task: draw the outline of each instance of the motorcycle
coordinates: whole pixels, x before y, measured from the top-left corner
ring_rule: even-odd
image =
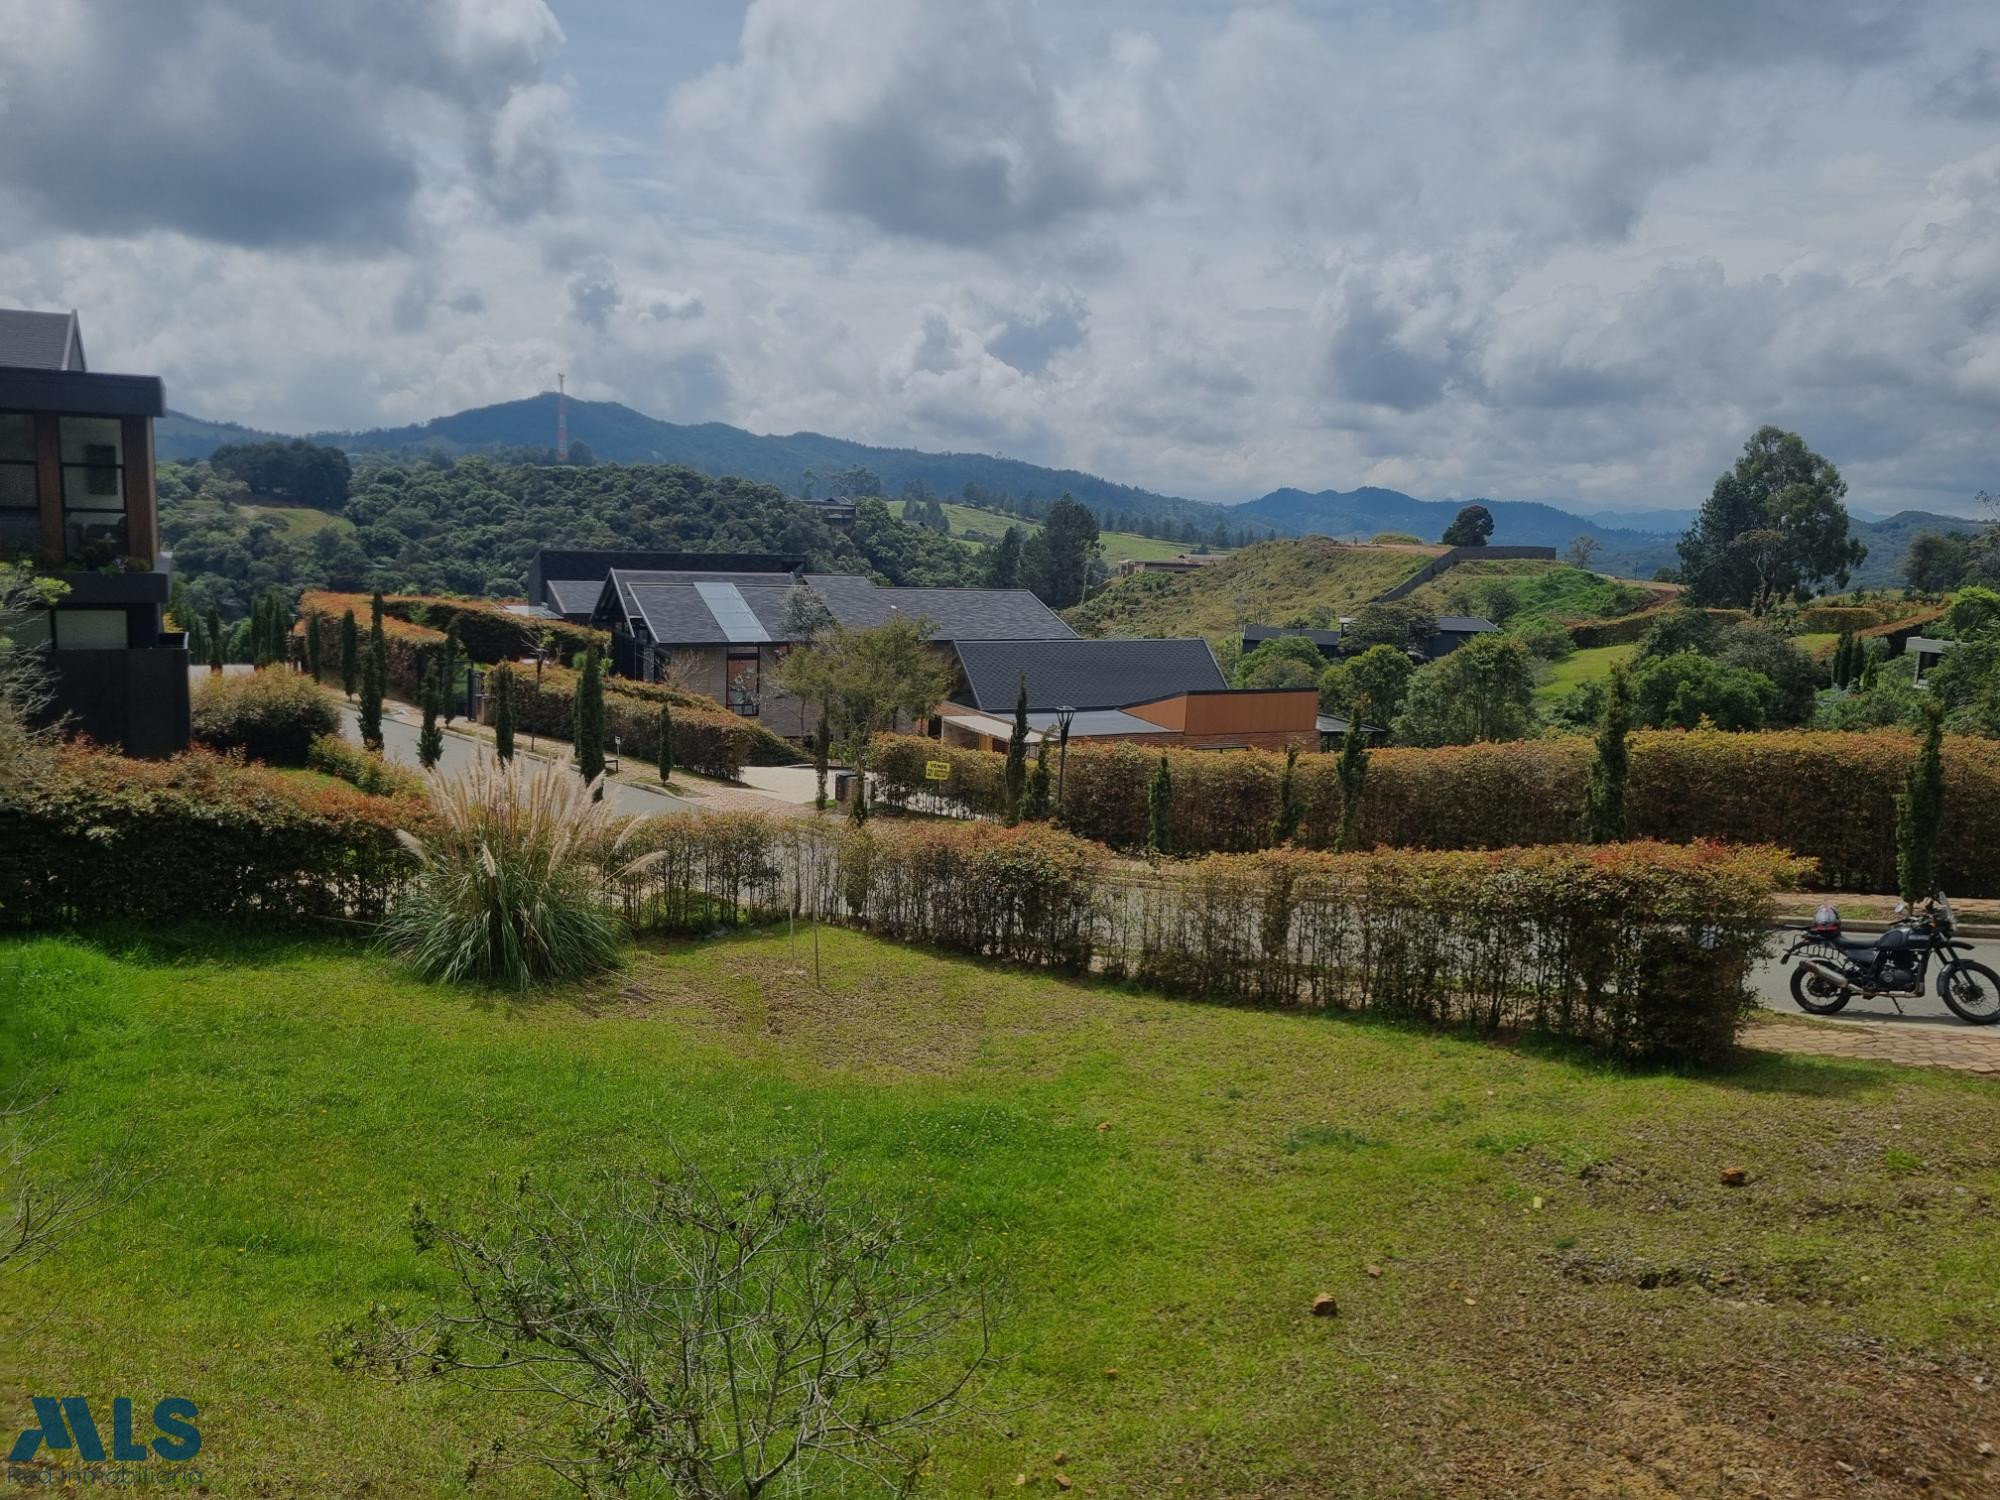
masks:
[[[1798,961],[1790,976],[1791,995],[1802,1011],[1817,1015],[1835,1015],[1854,997],[1888,996],[1902,1013],[1902,997],[1921,995],[1933,957],[1942,963],[1936,982],[1937,994],[1959,1019],[1978,1026],[2000,1022],[2000,975],[1984,964],[1957,954],[1971,945],[1953,937],[1954,917],[1948,897],[1935,891],[1914,914],[1903,901],[1893,908],[1898,920],[1880,936],[1848,938],[1842,932],[1838,911],[1824,905],[1783,956],[1781,962]]]

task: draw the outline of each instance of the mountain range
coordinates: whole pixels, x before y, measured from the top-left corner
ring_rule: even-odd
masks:
[[[1316,534],[1360,540],[1386,530],[1435,539],[1465,503],[1483,503],[1494,516],[1496,542],[1563,548],[1579,536],[1594,536],[1602,549],[1593,565],[1624,576],[1645,577],[1677,560],[1673,543],[1695,512],[1691,508],[1585,514],[1535,501],[1418,499],[1398,491],[1370,486],[1349,491],[1282,488],[1236,506],[1155,493],[1085,473],[989,455],[878,447],[815,433],[759,435],[723,423],[681,424],[662,421],[615,402],[570,400],[567,409],[568,435],[601,462],[678,464],[712,475],[750,479],[797,493],[855,468],[872,471],[890,496],[917,482],[950,500],[971,486],[1019,500],[1049,500],[1066,492],[1101,513],[1130,512],[1211,527],[1219,522],[1282,535]],[[545,393],[527,399],[480,407],[404,427],[306,434],[309,440],[355,453],[456,455],[496,449],[553,448],[558,397]],[[1890,583],[1912,536],[1923,529],[1963,533],[1977,528],[1972,520],[1907,510],[1877,521],[1855,512],[1854,530],[1871,554],[1853,581],[1870,587]],[[161,459],[199,460],[223,444],[286,436],[171,412],[156,425],[156,446]]]

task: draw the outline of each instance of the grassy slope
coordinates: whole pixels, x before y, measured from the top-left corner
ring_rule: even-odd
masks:
[[[1565,563],[1518,559],[1460,564],[1414,591],[1410,599],[1437,613],[1457,613],[1464,604],[1477,612],[1480,592],[1492,579],[1503,579],[1517,602],[1517,619],[1543,618],[1570,620],[1613,617],[1643,606],[1638,585],[1622,584]]]
[[[0,1084],[33,1055],[56,1096],[41,1166],[51,1171],[121,1143],[162,1174],[44,1263],[12,1272],[0,1318],[0,1375],[13,1389],[188,1394],[203,1406],[203,1468],[216,1495],[554,1494],[523,1472],[462,1484],[465,1458],[511,1423],[495,1406],[336,1374],[322,1336],[374,1300],[410,1304],[433,1282],[401,1229],[405,1208],[530,1168],[552,1181],[676,1143],[710,1163],[823,1141],[851,1184],[892,1197],[923,1230],[975,1246],[1012,1289],[989,1399],[1005,1417],[942,1448],[930,1494],[1052,1493],[1055,1464],[1100,1496],[1725,1495],[1746,1472],[1772,1497],[1866,1494],[1975,1492],[2000,1412],[1993,1382],[1974,1386],[2000,1334],[2000,1249],[1990,1231],[2000,1096],[1985,1079],[1766,1057],[1714,1079],[1646,1076],[1354,1021],[1204,1007],[942,960],[837,931],[824,938],[828,995],[817,994],[781,936],[647,952],[594,990],[522,1008],[412,984],[355,948],[237,944],[214,950],[53,940],[0,944]],[[1321,1290],[1339,1296],[1339,1318],[1307,1315]],[[1748,1167],[1749,1188],[1719,1186],[1722,1165]]]
[[[1088,635],[1230,637],[1245,623],[1285,624],[1323,610],[1332,616],[1350,611],[1413,573],[1426,559],[1419,553],[1344,544],[1318,537],[1263,542],[1238,551],[1218,563],[1186,575],[1140,574],[1115,582],[1098,596],[1068,613],[1071,623]]]
[[[1563,660],[1549,664],[1546,678],[1537,686],[1535,696],[1538,703],[1546,707],[1590,682],[1608,680],[1615,665],[1621,662],[1629,663],[1638,650],[1638,643],[1633,642],[1576,651]]]
[[[245,503],[240,506],[248,521],[260,518],[271,520],[290,540],[305,540],[320,531],[332,527],[347,527],[351,524],[341,516],[313,507]]]
[[[1034,523],[997,512],[941,501],[954,538],[968,546],[981,546],[999,539],[1009,525],[1019,525],[1026,534],[1039,529]],[[1165,541],[1132,533],[1104,531],[1100,535],[1106,562],[1115,567],[1119,562],[1132,559],[1170,559],[1192,549],[1190,544]],[[889,501],[892,514],[903,517],[908,501]]]

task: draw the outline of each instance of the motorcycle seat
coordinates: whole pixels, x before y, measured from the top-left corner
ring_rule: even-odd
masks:
[[[1901,946],[1900,936],[1896,942],[1885,943],[1881,940],[1892,935],[1886,933],[1878,935],[1864,934],[1850,937],[1846,935],[1830,935],[1830,940],[1842,950],[1850,952],[1871,952],[1880,947],[1890,947]]]

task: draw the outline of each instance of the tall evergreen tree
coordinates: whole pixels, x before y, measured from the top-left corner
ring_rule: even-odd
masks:
[[[1632,694],[1629,674],[1622,663],[1614,667],[1600,718],[1586,789],[1583,833],[1590,843],[1608,843],[1622,839],[1625,834],[1625,793],[1629,758],[1628,739],[1632,718]]]
[[[1027,771],[1026,752],[1028,729],[1028,694],[1024,672],[1020,678],[1012,728],[1009,739],[1004,770],[1004,782],[1007,810],[1007,820],[1010,824],[1017,819],[1025,787]]]
[[[1785,595],[1803,593],[1830,579],[1842,586],[1867,549],[1851,537],[1843,500],[1848,487],[1833,464],[1808,448],[1798,435],[1767,425],[1753,435],[1731,471],[1719,477],[1695,521],[1678,543],[1687,600],[1692,604],[1746,607],[1759,616]]]
[[[991,549],[986,559],[986,581],[989,587],[1007,589],[1019,588],[1021,581],[1021,564],[1023,536],[1020,526],[1009,525]]]
[[[660,710],[659,723],[659,742],[658,763],[660,779],[663,784],[670,783],[674,768],[674,756],[672,742],[673,723],[670,704],[663,703]]]
[[[362,676],[359,724],[364,745],[379,752],[384,748],[382,722],[388,675],[386,641],[380,607],[381,597],[378,593],[375,597]]]
[[[445,724],[449,725],[455,716],[464,663],[460,642],[460,621],[455,615],[447,627],[442,649],[443,663],[440,671],[441,707]]]
[[[340,679],[345,696],[352,700],[358,688],[360,679],[360,645],[358,625],[354,611],[350,608],[344,612],[339,634]]]
[[[1933,699],[1924,703],[1925,737],[1917,756],[1906,772],[1902,791],[1897,800],[1897,861],[1900,891],[1904,901],[1913,903],[1930,895],[1935,888],[1935,845],[1943,823],[1944,786],[1941,756],[1943,710],[1940,704]]]
[[[209,668],[212,674],[220,675],[224,664],[224,639],[219,611],[215,606],[210,606],[206,619],[206,630]]]
[[[815,807],[817,811],[824,811],[827,803],[829,744],[831,729],[828,710],[822,706],[813,737],[814,761],[816,780]]]
[[[1050,737],[1045,734],[1040,739],[1035,763],[1028,775],[1022,803],[1021,815],[1024,820],[1035,821],[1045,820],[1050,813],[1052,780],[1049,761],[1050,753]]]
[[[587,651],[581,678],[577,688],[574,710],[573,740],[580,772],[587,781],[597,779],[605,771],[605,707],[602,683],[602,666],[598,647],[593,643]],[[600,787],[595,797],[601,801],[603,791]]]
[[[422,687],[422,722],[418,745],[418,758],[423,769],[432,770],[441,758],[443,745],[441,728],[439,723],[441,688],[437,661],[433,660],[426,669]]]
[[[1357,710],[1350,718],[1335,773],[1341,789],[1341,808],[1335,846],[1342,851],[1351,851],[1359,847],[1360,815],[1368,768],[1368,754],[1360,714]]]
[[[323,662],[322,657],[323,647],[320,617],[317,612],[308,615],[305,642],[306,665],[308,673],[316,684],[320,679]]]
[[[496,667],[493,676],[493,688],[495,699],[494,726],[495,754],[502,764],[511,763],[515,752],[514,745],[515,732],[512,702],[512,667],[503,662]]]
[[[1285,761],[1280,780],[1278,806],[1272,833],[1272,843],[1279,846],[1288,843],[1295,837],[1299,820],[1299,810],[1296,798],[1295,783],[1296,766],[1299,752],[1296,742],[1286,745]]]
[[[1171,852],[1172,780],[1167,756],[1162,753],[1148,787],[1148,825],[1147,852],[1149,859],[1155,860]]]

